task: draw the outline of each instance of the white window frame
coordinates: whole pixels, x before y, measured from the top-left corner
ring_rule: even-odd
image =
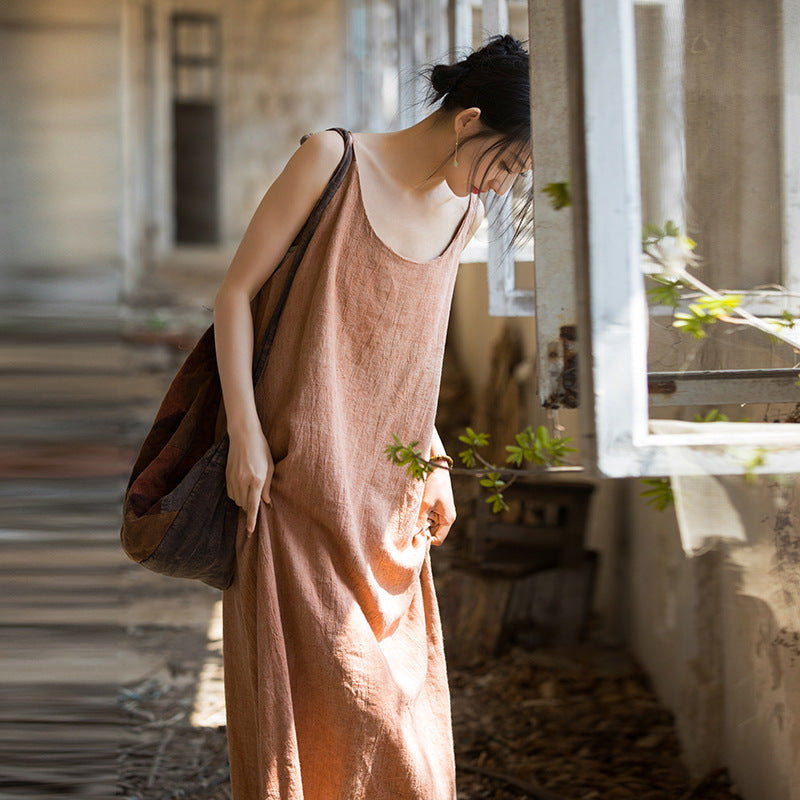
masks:
[[[533,316],[535,312],[535,292],[531,289],[517,288],[516,283],[516,261],[530,261],[530,256],[521,248],[511,249],[512,231],[512,204],[510,193],[501,200],[493,198],[487,209],[486,231],[487,241],[485,253],[481,250],[479,242],[473,241],[464,255],[464,260],[474,260],[478,251],[487,264],[487,273],[490,316]],[[472,13],[474,8],[481,8],[481,29],[483,41],[499,33],[507,33],[509,29],[509,0],[453,0],[454,26],[454,53],[459,57],[472,48],[473,40]]]
[[[782,22],[782,40],[780,44],[782,73],[781,111],[782,145],[782,206],[784,238],[783,282],[790,292],[800,294],[800,0],[784,0],[780,5]]]
[[[543,407],[575,407],[578,402],[575,367],[577,320],[577,295],[573,217],[569,209],[553,209],[543,190],[551,184],[571,181],[573,143],[568,134],[575,126],[571,118],[569,96],[575,90],[569,55],[578,42],[568,42],[568,0],[529,0],[529,17],[531,73],[532,139],[535,261],[535,320],[537,337],[538,383],[540,401]],[[538,30],[547,31],[547,36],[537,36]],[[547,112],[535,113],[538,108]]]
[[[800,425],[743,423],[732,425],[679,423],[684,433],[650,433],[646,352],[648,312],[641,267],[641,224],[634,17],[632,0],[581,0],[586,200],[586,268],[579,271],[579,295],[587,298],[581,308],[581,330],[591,333],[580,349],[590,357],[581,359],[582,438],[590,460],[604,476],[615,477],[685,473],[732,474],[744,472],[790,473],[800,471]],[[784,153],[798,138],[798,128],[789,130],[789,120],[797,118],[797,73],[784,79],[791,84],[784,107]],[[787,225],[788,237],[793,238],[784,267],[794,286],[800,265],[792,259],[797,251],[798,228]],[[798,196],[790,194],[785,183],[785,221],[797,223]],[[787,36],[800,33],[796,12],[799,0],[784,0],[784,11],[790,10],[793,28],[785,29]],[[763,465],[745,467],[741,448],[755,449],[765,457]],[[797,61],[796,52],[784,42],[784,64]],[[797,171],[798,162],[789,160],[786,166]],[[784,181],[792,179],[785,169]],[[739,402],[732,393],[730,403]]]

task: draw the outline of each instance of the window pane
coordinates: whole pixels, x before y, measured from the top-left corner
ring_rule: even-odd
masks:
[[[202,19],[198,20],[182,19],[176,19],[175,43],[177,56],[194,58],[199,57],[212,58],[216,56],[214,44],[214,21]]]
[[[185,66],[177,65],[175,69],[176,80],[175,93],[175,99],[181,101],[209,101],[214,99],[214,83],[215,71],[212,66]]]
[[[694,373],[690,380],[717,397],[724,412],[738,404],[762,387],[765,401],[779,400],[790,412],[778,417],[775,403],[749,406],[749,423],[691,422],[694,410],[708,411],[709,397],[691,396],[694,406],[648,409],[648,395],[670,393],[670,382],[685,387],[687,370],[653,384],[654,374],[647,369],[648,314],[643,273],[641,200],[652,209],[653,199],[665,204],[650,184],[642,188],[641,178],[667,173],[658,163],[639,169],[649,150],[639,144],[653,125],[670,123],[668,97],[648,97],[636,103],[643,90],[637,68],[635,4],[629,0],[582,0],[581,9],[583,76],[583,127],[586,161],[588,283],[581,287],[588,299],[582,323],[591,328],[591,354],[579,361],[582,388],[581,411],[587,423],[586,450],[596,449],[596,464],[608,476],[756,472],[782,473],[800,471],[800,425],[796,424],[800,388],[796,387],[798,339],[772,349],[776,329],[754,315],[747,322],[768,328],[756,353],[750,352],[753,331],[723,319],[698,328],[702,352],[688,352],[662,345],[665,359],[682,359]],[[686,169],[685,214],[690,235],[696,218],[704,222],[694,237],[707,236],[708,254],[726,245],[725,236],[738,237],[737,264],[718,259],[715,267],[725,282],[721,289],[739,289],[751,223],[743,216],[764,213],[769,204],[764,191],[747,191],[744,178],[750,167],[741,163],[726,165],[710,155],[708,161],[720,168],[706,173],[718,208],[696,206],[689,150],[700,142],[710,149],[715,138],[689,120],[690,97],[708,102],[710,129],[719,110],[707,76],[685,67],[693,49],[717,39],[689,36],[688,17],[676,25],[685,42],[672,62],[662,54],[665,70],[683,72],[682,80],[661,82],[665,87],[684,86],[685,132]],[[727,83],[730,71],[748,82],[730,63],[735,57],[756,61],[769,29],[756,35],[742,34],[738,56],[718,46],[713,62],[726,68],[714,79],[731,104],[738,90]],[[648,231],[648,238],[661,244],[660,262],[693,287],[692,269],[679,270],[681,238],[687,227],[667,231],[664,222]],[[768,104],[756,104],[756,120],[740,101],[739,139],[724,144],[739,162],[747,162],[751,134]],[[742,382],[743,363],[773,368],[773,357],[785,367],[777,377]],[[670,25],[683,6],[667,1],[645,5],[662,7],[663,19],[649,30],[677,30]],[[742,25],[742,4],[698,0],[694,11],[728,10]],[[725,331],[744,340],[728,350],[736,358],[737,368],[722,373],[728,340],[721,338]],[[670,53],[663,36],[648,49],[639,31],[639,60],[651,53]],[[706,303],[705,309],[711,317],[735,317],[731,309]],[[767,152],[780,164],[782,155],[765,135],[760,158]],[[723,300],[712,288],[700,286],[714,301]],[[720,208],[738,208],[734,222]],[[710,256],[698,266],[707,276]],[[780,26],[771,28],[778,48]],[[636,118],[643,108],[652,110],[647,118]],[[651,342],[650,362],[655,358],[655,342]],[[650,416],[673,416],[677,419],[654,419]],[[780,207],[771,209],[780,219]]]
[[[780,4],[775,0],[746,5],[732,0],[635,2],[636,59],[642,222],[655,227],[647,235],[658,240],[657,228],[667,235],[653,250],[666,258],[669,253],[691,254],[691,245],[680,237],[693,239],[696,264],[685,271],[720,292],[749,290],[735,302],[757,314],[778,320],[786,310],[784,325],[772,324],[770,330],[787,332],[800,308],[800,301],[776,294],[782,275],[783,228],[781,210],[781,73],[779,61],[781,34]],[[678,309],[655,303],[656,291],[664,302],[666,287],[646,278],[651,307],[648,350],[649,373],[715,370],[788,369],[796,364],[796,347],[750,326],[732,310],[718,311],[698,287],[688,286],[677,292]],[[740,405],[733,382],[723,412],[732,419],[782,421],[795,415],[794,403]],[[652,416],[691,420],[708,412],[698,393],[695,406],[652,409]],[[764,286],[772,309],[759,308]],[[651,392],[650,400],[658,405],[670,399]],[[675,222],[675,230],[667,230],[667,221]]]

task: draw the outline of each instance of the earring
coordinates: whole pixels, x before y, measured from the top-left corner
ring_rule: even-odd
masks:
[[[456,138],[455,151],[453,164],[456,168],[458,165],[458,135]]]

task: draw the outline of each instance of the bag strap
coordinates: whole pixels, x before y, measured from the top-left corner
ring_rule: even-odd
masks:
[[[257,383],[266,366],[271,346],[274,340],[279,319],[285,305],[291,285],[311,239],[327,206],[339,188],[350,165],[353,152],[352,138],[350,132],[342,128],[336,127],[327,130],[336,130],[345,141],[345,151],[336,169],[293,244],[292,262],[278,301],[264,333],[253,369],[253,385]],[[311,134],[306,134],[301,141],[301,143]]]

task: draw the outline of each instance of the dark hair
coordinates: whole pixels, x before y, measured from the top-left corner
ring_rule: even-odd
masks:
[[[530,89],[529,56],[522,43],[510,35],[498,35],[489,39],[485,45],[452,65],[439,64],[427,67],[424,72],[430,81],[427,98],[430,104],[439,103],[440,110],[449,111],[476,107],[481,110],[481,120],[487,128],[461,140],[460,145],[473,138],[490,138],[500,134],[500,138],[485,149],[484,155],[495,152],[485,169],[488,171],[507,149],[524,162],[530,154],[531,145]],[[523,206],[515,211],[514,240],[528,236],[530,232],[533,204],[529,185]]]

